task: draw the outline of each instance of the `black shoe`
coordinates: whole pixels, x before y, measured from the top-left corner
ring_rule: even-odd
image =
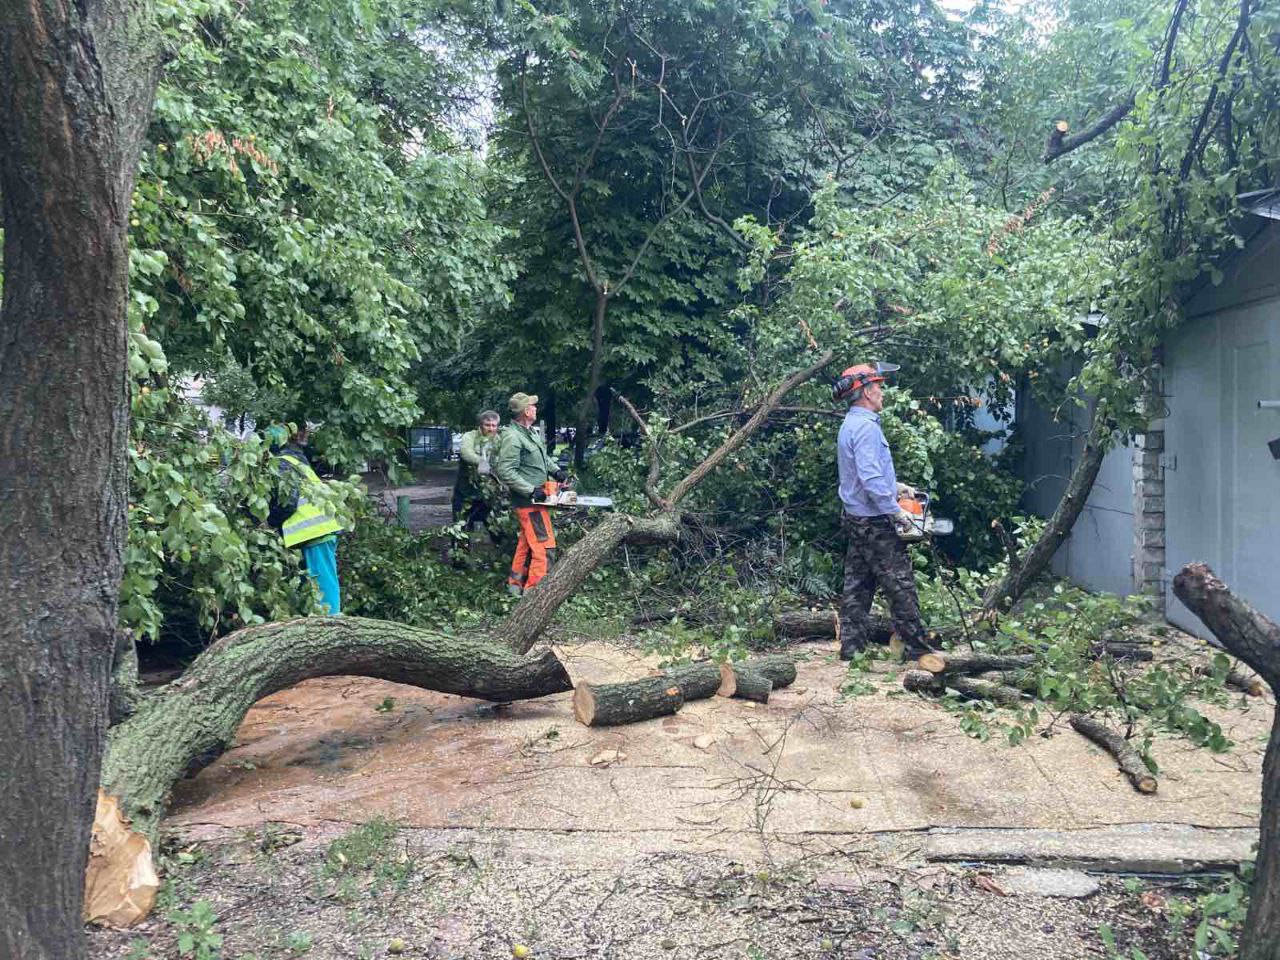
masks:
[[[862,647],[850,646],[841,645],[839,653],[839,659],[843,661],[849,661],[862,652]]]

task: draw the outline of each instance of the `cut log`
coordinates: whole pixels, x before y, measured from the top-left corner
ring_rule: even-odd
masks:
[[[777,639],[794,642],[817,639],[839,638],[839,612],[833,609],[819,610],[796,609],[779,612],[774,619],[774,634]],[[868,641],[883,644],[888,642],[893,629],[888,618],[872,614],[869,619]]]
[[[1116,660],[1139,661],[1148,662],[1154,660],[1154,653],[1150,644],[1142,641],[1120,641],[1107,641],[1095,644],[1091,648],[1090,652],[1092,657],[1097,658],[1104,656],[1109,656]]]
[[[795,662],[791,657],[780,654],[774,654],[750,659],[741,664],[751,671],[767,678],[772,682],[773,689],[780,689],[790,686],[795,682],[797,675]]]
[[[1251,675],[1237,669],[1229,670],[1225,680],[1225,685],[1253,697],[1262,696],[1265,691],[1265,682],[1258,675]]]
[[[947,676],[982,673],[992,671],[1012,671],[1030,668],[1036,663],[1035,654],[946,653],[938,652],[921,655],[917,661],[919,668],[933,674]]]
[[[988,678],[978,678],[961,675],[942,675],[921,669],[905,671],[902,681],[904,688],[913,692],[938,696],[950,688],[968,699],[991,701],[1002,706],[1014,708],[1023,706],[1030,701],[1024,692],[1006,683],[1003,675],[995,674]]]
[[[947,677],[946,686],[956,690],[968,699],[977,699],[990,701],[999,705],[1011,708],[1024,707],[1029,701],[1029,697],[1021,690],[1004,682],[1004,678],[996,679],[983,679],[961,676]]]
[[[678,711],[685,701],[680,686],[666,675],[610,684],[579,683],[574,691],[573,706],[575,717],[586,726],[607,726],[627,724],[672,714]]]
[[[685,702],[709,698],[716,695],[722,682],[721,672],[718,664],[708,661],[668,668],[661,673],[679,686]]]
[[[774,684],[768,677],[751,669],[748,663],[726,663],[720,665],[721,683],[717,692],[718,696],[746,699],[754,702],[767,703]]]
[[[1117,731],[1112,730],[1096,720],[1086,715],[1076,714],[1071,717],[1069,722],[1075,730],[1110,753],[1136,790],[1145,794],[1153,794],[1157,792],[1158,782],[1137,753],[1125,738]]]
[[[902,684],[904,688],[912,692],[931,695],[935,696],[942,693],[944,688],[940,676],[927,670],[918,669],[905,671],[902,678]]]
[[[1265,682],[1258,676],[1237,668],[1233,668],[1227,672],[1223,685],[1252,697],[1261,696],[1265,691]],[[1193,673],[1197,676],[1212,676],[1214,672],[1212,666],[1206,664],[1193,667]]]

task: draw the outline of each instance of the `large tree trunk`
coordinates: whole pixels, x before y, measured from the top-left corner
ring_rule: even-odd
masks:
[[[108,704],[108,679],[116,644],[117,604],[126,529],[127,362],[125,316],[128,269],[126,235],[139,145],[149,117],[156,75],[146,5],[130,0],[5,0],[0,6],[0,193],[3,198],[3,301],[0,312],[0,576],[5,601],[0,606],[0,730],[0,956],[37,960],[74,960],[85,955],[80,906]]]
[[[1174,591],[1177,597],[1206,624],[1226,649],[1250,666],[1275,690],[1280,679],[1280,626],[1231,593],[1227,586],[1203,562],[1185,565],[1174,579]],[[1272,960],[1280,955],[1280,724],[1274,720],[1264,760],[1259,851],[1249,907],[1239,949],[1239,960]]]
[[[154,901],[155,885],[136,878],[154,878],[151,853],[175,782],[211,764],[233,741],[246,713],[257,700],[310,678],[334,675],[368,676],[454,694],[501,702],[539,697],[572,689],[570,677],[551,650],[523,658],[486,637],[447,635],[384,621],[348,617],[300,619],[248,628],[225,637],[202,653],[181,678],[141,702],[130,719],[112,728],[102,773],[99,821],[87,883],[92,907],[91,918],[128,926],[146,916]]]
[[[680,515],[673,511],[666,511],[649,518],[637,518],[622,514],[609,515],[561,557],[549,575],[524,594],[507,619],[495,632],[511,648],[522,653],[530,649],[550,623],[558,609],[623,542],[638,545],[672,542],[679,537]]]
[[[1110,446],[1112,422],[1104,404],[1098,403],[1094,410],[1090,429],[1079,461],[1073,470],[1062,498],[1036,543],[1018,559],[1011,559],[1009,572],[989,588],[983,599],[984,609],[991,610],[1012,606],[1036,578],[1047,569],[1055,553],[1070,533],[1090,494],[1104,457]]]
[[[577,413],[576,422],[574,464],[581,468],[585,462],[585,452],[591,437],[593,424],[596,420],[598,408],[597,393],[600,387],[604,348],[605,325],[610,294],[606,289],[596,289],[592,328],[592,345],[588,379]]]
[[[179,679],[143,701],[130,719],[112,729],[102,773],[103,791],[118,798],[134,829],[152,838],[165,811],[172,783],[209,765],[231,744],[246,713],[257,700],[311,678],[335,675],[367,676],[459,695],[501,702],[539,697],[572,689],[570,678],[558,658],[549,649],[525,658],[483,636],[448,635],[384,621],[347,617],[315,617],[251,627],[226,636],[203,652]]]

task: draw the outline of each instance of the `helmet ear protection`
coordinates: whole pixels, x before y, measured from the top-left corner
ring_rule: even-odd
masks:
[[[832,399],[836,401],[855,401],[861,398],[867,386],[877,382],[885,382],[890,374],[900,369],[898,365],[883,363],[876,363],[847,368],[832,385]]]

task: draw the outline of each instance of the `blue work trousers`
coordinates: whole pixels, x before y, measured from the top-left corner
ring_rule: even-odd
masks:
[[[336,552],[337,536],[330,536],[301,546],[307,572],[316,582],[320,592],[322,603],[328,608],[329,615],[341,615],[341,599]]]

